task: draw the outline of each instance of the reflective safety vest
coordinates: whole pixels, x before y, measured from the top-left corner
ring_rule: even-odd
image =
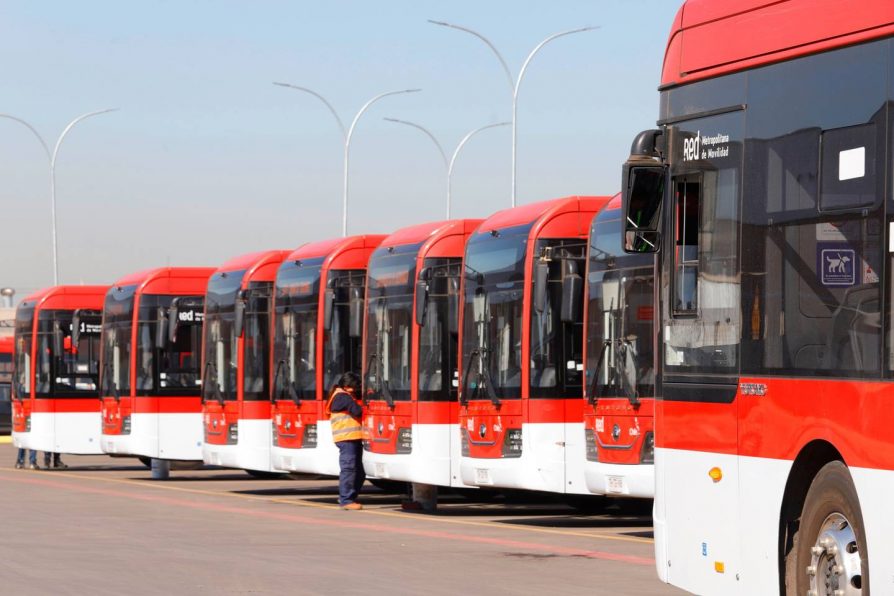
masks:
[[[328,401],[326,405],[326,412],[330,418],[333,441],[338,442],[352,440],[359,440],[363,438],[362,422],[360,418],[355,418],[346,411],[332,412],[331,407],[333,400],[340,394],[351,395],[343,391],[337,390]],[[358,405],[362,404],[360,399],[353,398]]]

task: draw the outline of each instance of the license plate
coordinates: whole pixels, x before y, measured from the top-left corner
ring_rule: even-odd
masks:
[[[476,482],[480,484],[492,484],[490,474],[488,469],[476,469]]]
[[[607,492],[617,494],[626,492],[625,487],[624,478],[620,476],[607,476]]]
[[[385,464],[380,462],[375,462],[375,473],[376,477],[381,478],[385,478],[387,477]]]

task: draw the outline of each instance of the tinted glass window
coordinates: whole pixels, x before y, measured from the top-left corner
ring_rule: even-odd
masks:
[[[243,369],[243,396],[245,400],[254,401],[270,399],[269,385],[270,381],[270,328],[273,282],[250,282],[244,318],[243,342],[244,348]]]
[[[32,354],[34,307],[33,303],[21,302],[16,310],[14,334],[14,379],[13,386],[15,396],[19,399],[30,398],[31,392],[33,371]]]
[[[520,398],[522,383],[522,335],[524,323],[523,306],[526,253],[531,225],[522,225],[494,232],[482,232],[473,235],[467,244],[465,262],[462,365],[464,399]]]
[[[100,381],[100,392],[102,396],[113,396],[130,395],[131,379],[130,371],[131,361],[131,349],[134,312],[135,286],[111,287],[106,296],[103,313],[101,368]]]
[[[236,339],[234,324],[236,295],[241,289],[245,270],[215,273],[209,280],[205,301],[204,346],[202,385],[203,399],[226,400],[237,400],[236,384],[237,374]]]
[[[457,354],[458,350],[458,322],[461,299],[459,294],[462,265],[462,258],[426,258],[424,264],[429,273],[429,280],[427,286],[425,313],[423,323],[419,330],[419,355],[418,400],[423,401],[456,401],[458,390]]]
[[[318,258],[284,262],[279,269],[275,285],[275,294],[273,399],[316,399],[317,389],[317,343],[320,290],[320,271],[324,258]]]
[[[749,74],[749,99],[743,208],[742,283],[742,367],[743,373],[878,377],[881,361],[881,287],[884,223],[882,209],[887,101],[884,77],[890,42],[884,41],[846,48],[763,68]],[[829,93],[829,81],[834,81],[835,93]]]

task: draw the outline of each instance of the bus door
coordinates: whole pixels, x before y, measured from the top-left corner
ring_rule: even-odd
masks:
[[[663,326],[659,353],[663,374],[657,433],[663,461],[657,463],[656,491],[662,491],[665,510],[656,513],[675,533],[666,536],[665,553],[699,552],[702,569],[694,569],[659,560],[673,584],[692,585],[686,576],[714,578],[710,593],[735,592],[741,525],[738,515],[739,484],[737,395],[741,330],[740,287],[738,258],[744,110],[724,114],[671,124],[666,128],[670,169],[665,193],[661,242],[660,293]]]

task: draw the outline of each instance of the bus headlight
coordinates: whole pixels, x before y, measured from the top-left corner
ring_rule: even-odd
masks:
[[[460,429],[461,441],[461,455],[467,457],[471,456],[470,455],[469,441],[466,429]]]
[[[595,432],[591,429],[585,429],[585,445],[586,461],[598,461],[598,448],[596,442],[596,437]]]
[[[238,423],[229,425],[228,430],[227,444],[238,444]]]
[[[503,458],[521,457],[522,453],[522,429],[508,429],[505,434],[502,452]]]
[[[411,453],[412,449],[412,434],[410,428],[400,428],[398,432],[396,447],[396,453],[403,454]]]
[[[122,421],[122,424],[120,434],[125,435],[129,435],[131,432],[131,416],[125,416]]]
[[[307,448],[317,448],[317,424],[308,424],[304,426],[302,442],[302,447]]]
[[[652,431],[648,431],[644,436],[642,449],[641,450],[641,455],[640,462],[643,464],[654,464],[654,449],[655,445],[654,440],[654,434]]]

